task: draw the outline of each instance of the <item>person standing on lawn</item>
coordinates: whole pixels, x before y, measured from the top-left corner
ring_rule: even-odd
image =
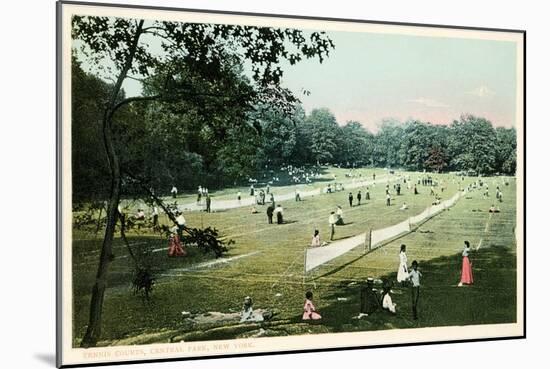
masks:
[[[268,224],[273,224],[273,214],[275,209],[273,205],[271,204],[267,207],[266,212],[268,220]]]
[[[461,279],[458,286],[463,286],[464,284],[471,285],[474,283],[472,268],[472,264],[469,258],[469,254],[471,253],[471,250],[469,241],[464,241],[465,245],[462,254],[462,268]]]
[[[418,269],[418,263],[415,259],[412,263],[412,269],[409,273],[409,278],[412,284],[411,287],[412,307],[413,319],[416,320],[418,319],[418,314],[417,310],[419,298],[420,285],[420,281],[422,274]]]
[[[206,205],[206,212],[209,213],[211,212],[211,198],[209,194],[206,195],[206,201],[205,199]]]
[[[337,221],[337,217],[334,211],[333,210],[330,214],[328,222],[329,222],[330,230],[330,240],[332,241],[334,237],[335,231],[335,226]]]

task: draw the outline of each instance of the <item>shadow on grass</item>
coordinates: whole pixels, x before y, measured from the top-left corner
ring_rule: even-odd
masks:
[[[337,225],[337,227],[341,227],[345,226],[352,225],[355,223],[353,222],[344,222],[346,223]]]
[[[461,253],[446,257],[442,257],[425,262],[420,262],[419,268],[423,274],[418,310],[420,318],[416,321],[412,320],[411,292],[409,287],[394,286],[392,298],[397,305],[397,314],[393,315],[381,309],[360,320],[351,319],[360,313],[360,295],[361,283],[341,282],[334,288],[329,289],[322,299],[332,301],[328,306],[323,307],[322,312],[324,318],[323,323],[332,332],[372,330],[399,328],[425,327],[459,325],[510,323],[516,321],[516,256],[508,248],[495,246],[482,249],[473,254],[471,258],[473,264],[474,286],[457,287],[460,278],[462,259]],[[396,273],[389,273],[381,278],[395,282]],[[341,270],[362,257],[358,258],[337,269]],[[338,272],[334,271],[324,274],[327,276]]]
[[[143,259],[150,268],[154,275],[158,275],[168,270],[187,267],[198,263],[215,259],[214,253],[206,253],[193,246],[185,248],[188,254],[184,257],[168,257],[168,241],[163,238],[147,236],[128,236],[128,241],[135,255],[146,255]],[[73,293],[76,298],[90,294],[94,282],[100,255],[93,251],[101,249],[101,240],[79,240],[73,242],[73,269],[74,273],[73,284]],[[120,239],[115,239],[113,246],[113,253],[114,257],[108,277],[108,288],[130,287],[134,270],[134,264],[129,255],[127,248]]]
[[[360,313],[360,295],[361,283],[351,280],[344,280],[313,291],[315,299],[331,302],[327,305],[319,304],[323,320],[307,322],[301,321],[301,312],[285,320],[275,320],[261,324],[224,326],[206,330],[181,332],[187,340],[231,339],[246,336],[247,332],[257,334],[260,330],[264,336],[293,335],[316,333],[343,332],[460,325],[511,323],[515,321],[516,313],[516,256],[508,248],[496,246],[480,250],[472,255],[475,284],[471,286],[458,287],[462,257],[460,253],[419,263],[423,276],[418,308],[419,320],[412,320],[411,292],[409,287],[393,286],[392,300],[397,304],[397,314],[393,315],[384,310],[379,309],[365,318],[353,319]],[[338,268],[315,278],[318,280],[336,273],[363,257],[362,255]],[[395,281],[396,273],[388,273],[382,279]],[[374,286],[379,290],[381,286]]]

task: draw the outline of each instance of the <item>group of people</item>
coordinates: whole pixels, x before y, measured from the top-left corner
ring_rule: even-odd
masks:
[[[411,289],[412,305],[413,319],[418,319],[417,308],[419,299],[420,285],[420,281],[422,274],[418,269],[418,263],[415,259],[411,264],[411,268],[408,267],[408,262],[406,252],[406,245],[402,244],[400,248],[399,259],[399,264],[397,274],[397,282],[403,286],[408,282],[412,283],[411,284]],[[393,307],[393,311],[395,314],[395,304]]]
[[[361,318],[370,314],[380,309],[393,315],[397,314],[397,303],[393,302],[392,295],[392,289],[393,283],[388,280],[382,281],[382,291],[380,295],[374,288],[374,279],[368,278],[365,284],[361,287],[360,294],[360,312],[357,318]],[[419,264],[415,259],[411,264],[410,269],[408,266],[406,251],[406,245],[402,244],[400,249],[399,258],[399,265],[397,273],[397,282],[404,286],[409,285],[411,293],[411,302],[412,318],[418,320],[418,308],[420,296],[421,281],[423,276],[419,268]],[[240,322],[261,322],[272,318],[274,313],[268,310],[259,309],[255,310],[253,308],[252,298],[247,296],[244,301]],[[471,250],[469,241],[464,241],[464,248],[462,254],[462,269],[461,278],[458,286],[469,285],[473,284],[472,264],[469,258]],[[310,290],[305,293],[305,301],[303,307],[302,320],[321,320],[322,316],[313,303],[313,294]],[[320,244],[319,232],[316,229],[312,242],[319,246]]]
[[[361,190],[358,190],[357,195],[356,193],[357,206],[359,206],[361,205],[361,201],[363,197]],[[348,196],[348,200],[350,207],[353,207],[354,197],[353,193],[351,192],[349,192]],[[365,200],[370,200],[370,192],[368,187],[367,185],[365,192]]]
[[[211,211],[211,197],[209,193],[208,188],[204,187],[203,187],[199,185],[197,191],[197,205],[202,206],[200,205],[204,206],[204,210],[208,213],[212,212]]]
[[[141,228],[141,225],[148,219],[146,213],[142,208],[138,208],[135,214],[129,218],[133,221],[133,222],[137,224],[138,228]],[[152,222],[153,228],[158,228],[159,212],[158,208],[155,204],[151,209],[151,213],[149,218]],[[119,216],[123,221],[124,224],[126,220],[126,213],[120,203],[117,208]]]
[[[429,186],[431,187],[438,184],[437,183],[431,176],[427,176],[429,177],[424,177],[418,180],[418,184],[422,184],[424,186]]]
[[[249,296],[245,296],[242,309],[240,313],[240,318],[239,323],[260,323],[272,319],[277,313],[268,309],[255,309],[253,305],[253,299]],[[322,317],[313,304],[313,294],[310,290],[305,293],[305,301],[303,307],[302,320],[320,320]]]
[[[278,205],[274,206],[274,202],[267,207],[266,212],[268,220],[268,224],[273,224],[273,216],[275,215],[277,223],[278,224],[283,224],[284,222],[284,212],[282,207],[281,204],[276,204]]]
[[[407,282],[410,282],[411,288],[412,307],[413,319],[418,319],[418,313],[417,309],[419,299],[422,274],[418,269],[418,263],[415,259],[409,269],[406,251],[406,245],[402,244],[400,248],[399,259],[399,263],[396,280],[401,286],[405,286]],[[465,285],[472,285],[474,282],[472,263],[470,259],[470,255],[473,251],[470,245],[469,241],[465,240],[462,252],[462,265],[460,281],[457,286],[461,287]],[[391,303],[391,297],[388,292],[389,299],[386,304],[387,308],[395,314],[396,305]]]
[[[323,177],[318,168],[307,168],[303,166],[286,165],[279,168],[279,174],[274,174],[273,170],[268,171],[266,165],[266,172],[263,174],[265,179],[267,175],[267,172],[271,173],[271,179],[269,183],[273,184],[281,181],[279,175],[282,175],[284,181],[286,176],[288,176],[288,182],[296,184],[307,184],[312,183],[314,179]]]

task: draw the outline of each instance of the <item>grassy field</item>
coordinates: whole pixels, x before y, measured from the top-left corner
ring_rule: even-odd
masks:
[[[111,266],[104,307],[101,345],[113,345],[234,338],[257,334],[262,327],[262,335],[281,335],[436,326],[514,322],[516,317],[515,179],[506,187],[501,178],[483,178],[490,186],[490,198],[483,197],[483,190],[475,190],[463,198],[453,207],[425,223],[414,232],[365,255],[358,248],[308,274],[307,283],[303,284],[303,256],[314,229],[320,229],[322,240],[329,239],[328,215],[338,205],[343,206],[346,225],[337,227],[335,239],[339,239],[391,225],[423,211],[433,200],[428,187],[418,186],[420,194],[415,196],[402,185],[402,196],[394,196],[392,207],[385,206],[384,185],[370,186],[371,200],[350,208],[347,201],[348,191],[311,197],[301,202],[287,201],[282,203],[285,213],[285,225],[268,224],[264,207],[258,207],[259,214],[251,214],[249,206],[214,213],[192,212],[184,213],[189,226],[198,227],[211,225],[236,242],[224,258],[242,257],[202,269],[195,267],[214,258],[190,247],[188,257],[171,259],[167,255],[167,240],[162,236],[145,230],[128,234],[129,241],[135,249],[153,250],[149,259],[158,278],[150,302],[131,293],[132,263],[120,239],[115,239],[114,260]],[[394,279],[399,261],[398,252],[400,243],[406,243],[409,262],[418,260],[424,277],[419,307],[419,320],[412,320],[409,289],[398,286],[393,288],[398,313],[394,317],[380,310],[361,320],[353,319],[359,312],[359,285],[368,277]],[[86,327],[91,289],[96,271],[102,235],[75,230],[73,244],[74,344],[78,345]],[[278,312],[273,321],[261,324],[214,326],[188,326],[181,317],[182,310],[194,313],[239,311],[246,295],[254,297],[254,308],[267,308]],[[476,248],[482,238],[481,248],[472,255],[475,286],[458,287],[463,241],[468,240]],[[475,180],[446,174],[434,176],[446,190],[435,189],[445,200]],[[323,316],[322,321],[310,324],[301,321],[304,292],[312,289],[316,306]],[[336,174],[336,182],[346,182],[345,170],[331,168],[326,171],[325,178],[309,187],[325,186]],[[495,202],[496,184],[503,190],[504,202],[498,204],[502,212],[489,216],[487,209]],[[275,194],[291,192],[296,186],[273,187]],[[238,189],[226,189],[213,196],[232,196]],[[421,173],[398,173],[417,181]],[[373,169],[363,169],[362,178],[372,178]],[[410,205],[407,211],[398,210],[403,201]],[[377,168],[377,178],[390,175]],[[244,197],[248,194],[246,188],[241,188]]]

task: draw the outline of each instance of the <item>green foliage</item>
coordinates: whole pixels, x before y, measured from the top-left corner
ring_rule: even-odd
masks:
[[[94,200],[105,198],[108,192],[109,184],[107,160],[102,140],[101,122],[104,106],[112,87],[100,79],[84,72],[73,54],[72,65],[71,84],[76,87],[72,89],[72,102],[71,107],[72,125],[71,132],[72,146],[73,199],[77,201],[84,200]]]
[[[208,253],[213,252],[216,257],[221,257],[224,253],[228,251],[228,247],[234,243],[233,239],[225,242],[220,238],[220,235],[217,229],[211,227],[207,227],[202,229],[196,228],[188,228],[186,233],[182,239],[182,243],[185,245],[198,247],[204,253]]]
[[[399,156],[403,134],[403,128],[400,123],[394,120],[386,120],[381,123],[375,141],[375,146],[374,150],[375,154],[375,165],[379,166],[383,166],[391,168],[399,167],[402,163]]]
[[[439,146],[433,146],[428,153],[427,159],[425,160],[424,165],[425,168],[438,173],[442,171],[448,164],[447,157],[445,151]]]
[[[140,295],[147,300],[149,300],[151,295],[156,278],[153,275],[149,269],[145,268],[138,267],[135,271],[134,276],[132,280],[132,285],[133,291],[135,295],[139,294]]]
[[[497,146],[495,130],[490,122],[484,118],[479,118],[472,115],[463,115],[457,122],[456,120],[450,125],[449,144],[449,149],[451,156],[451,166],[458,170],[473,171],[480,174],[485,174],[497,172],[496,161]]]
[[[506,128],[501,127],[496,128],[497,144],[496,169],[501,173],[515,175],[516,169],[516,161],[517,141],[515,128],[506,129]]]
[[[338,153],[339,161],[347,166],[353,165],[355,166],[372,165],[374,160],[373,156],[374,146],[374,136],[363,127],[360,122],[354,121],[348,121],[340,130],[341,134],[339,137],[339,151]]]
[[[309,144],[309,150],[314,161],[318,164],[320,163],[333,162],[337,155],[337,151],[339,150],[338,143],[339,127],[333,114],[326,108],[320,108],[318,109],[314,109],[307,117],[305,121],[305,130],[310,139]]]

